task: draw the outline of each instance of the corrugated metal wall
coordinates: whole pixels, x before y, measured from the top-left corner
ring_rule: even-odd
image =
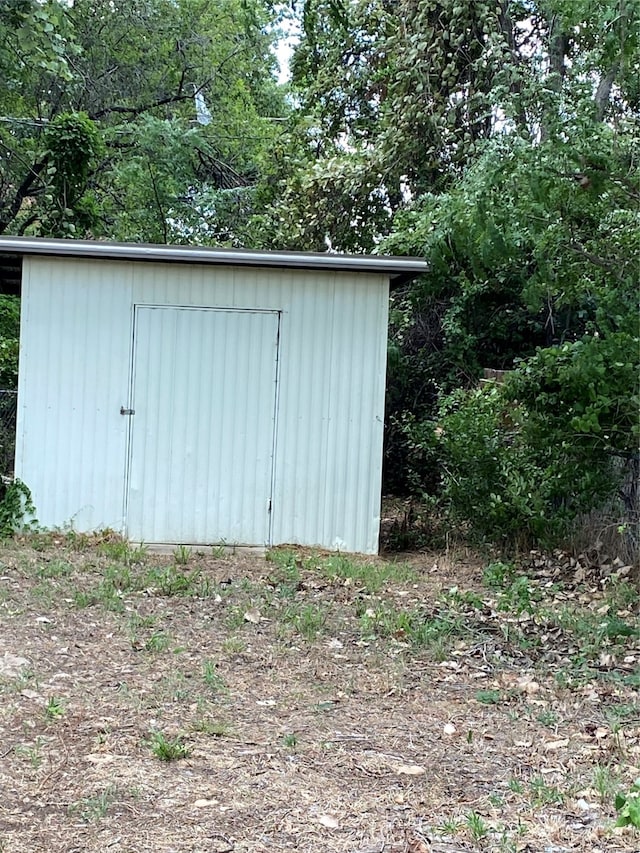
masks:
[[[125,473],[127,428],[126,419],[119,415],[120,406],[126,402],[130,362],[132,285],[132,267],[124,264],[116,279],[112,266],[98,262],[73,263],[54,260],[25,258],[23,268],[16,460],[16,474],[31,488],[40,523],[47,527],[73,525],[78,531],[109,527],[121,531],[123,522],[123,486]]]
[[[126,531],[127,478],[136,472],[134,460],[128,469],[129,435],[129,418],[120,415],[120,406],[129,407],[132,399],[134,306],[193,306],[259,310],[279,313],[279,371],[275,418],[275,450],[272,473],[271,544],[290,543],[375,553],[378,542],[385,378],[388,284],[385,276],[341,273],[38,258],[27,258],[24,264],[18,434],[16,472],[32,489],[40,521],[48,527],[70,523],[82,531],[107,526]],[[234,463],[239,470],[238,489],[255,494],[255,484],[243,472],[255,467],[256,443],[244,443],[245,461]],[[236,430],[241,413],[228,401],[217,411],[197,412],[197,420],[220,417],[221,429]],[[236,361],[247,354],[247,340],[238,332],[228,334],[223,344],[227,358]],[[164,419],[171,408],[171,383],[161,383],[148,387],[147,407],[154,395],[166,395],[159,418]],[[210,537],[194,527],[196,541],[238,540],[218,529]],[[256,504],[242,498],[228,516],[257,513]],[[169,541],[157,517],[145,541]],[[202,361],[221,358],[215,346],[202,351]],[[258,370],[257,363],[246,368],[248,377]],[[204,490],[200,500],[210,502],[213,496]],[[208,432],[203,427],[199,441],[205,442]]]

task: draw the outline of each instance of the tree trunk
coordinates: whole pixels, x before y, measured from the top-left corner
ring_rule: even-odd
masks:
[[[509,0],[503,0],[499,4],[499,17],[500,27],[511,55],[511,60],[517,68],[521,63],[520,56],[516,44],[512,19],[509,13]],[[517,127],[520,133],[524,133],[529,131],[526,112],[522,100],[522,85],[520,81],[510,83],[510,91],[515,97],[516,107],[514,117]]]
[[[548,28],[549,52],[549,74],[545,85],[549,91],[555,94],[560,94],[566,71],[565,59],[569,48],[569,36],[561,30],[555,16],[549,21]],[[555,118],[555,104],[552,99],[552,103],[547,106],[543,115],[541,125],[541,141],[545,141],[550,136],[551,128]]]
[[[595,95],[596,117],[598,121],[603,121],[609,101],[612,88],[618,69],[618,66],[616,62],[601,79]]]

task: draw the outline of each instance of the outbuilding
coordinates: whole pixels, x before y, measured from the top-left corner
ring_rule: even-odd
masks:
[[[135,542],[264,546],[288,543],[352,552],[377,553],[379,531],[389,285],[420,275],[426,264],[419,259],[237,250],[12,237],[0,239],[0,255],[21,262],[21,325],[15,474],[30,488],[40,525],[88,532],[110,527]]]

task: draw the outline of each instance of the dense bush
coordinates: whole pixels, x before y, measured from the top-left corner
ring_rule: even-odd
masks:
[[[495,142],[449,193],[425,197],[397,219],[397,231],[384,246],[391,251],[427,256],[432,269],[410,293],[397,295],[392,320],[385,472],[388,491],[427,495],[469,530],[491,541],[559,542],[580,514],[607,504],[614,507],[621,525],[633,530],[638,520],[637,493],[640,350],[638,323],[637,258],[640,252],[640,216],[632,187],[638,175],[631,152],[635,133],[616,137],[608,127],[592,126],[593,136],[577,135],[573,147],[557,139],[540,146]],[[508,371],[504,384],[479,387],[484,368]]]
[[[14,390],[17,386],[20,318],[20,301],[18,297],[0,294],[0,389]]]

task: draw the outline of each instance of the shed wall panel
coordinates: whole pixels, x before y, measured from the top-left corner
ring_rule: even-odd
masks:
[[[69,262],[44,258],[25,258],[23,272],[16,465],[16,473],[31,489],[39,523],[48,528],[72,525],[81,531],[108,527],[121,531],[123,520],[123,480],[125,465],[127,423],[118,411],[126,400],[129,366],[131,270],[95,261]]]
[[[38,258],[25,260],[18,473],[31,486],[41,521],[48,526],[73,521],[80,530],[106,525],[122,528],[128,420],[119,415],[120,406],[129,398],[133,312],[136,305],[191,306],[272,310],[280,312],[279,366],[271,534],[271,544],[291,543],[375,554],[378,544],[386,356],[388,281],[385,275],[336,272]]]

